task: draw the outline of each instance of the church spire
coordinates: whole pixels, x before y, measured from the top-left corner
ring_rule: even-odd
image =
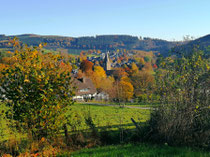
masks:
[[[105,56],[104,63],[104,67],[105,71],[111,70],[111,63],[109,57],[109,51],[108,51]]]

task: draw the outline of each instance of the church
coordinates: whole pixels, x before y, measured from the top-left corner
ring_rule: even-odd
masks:
[[[109,56],[109,50],[105,55],[105,57],[103,63],[103,67],[106,72],[107,75],[111,75],[113,72],[111,65],[111,62]]]

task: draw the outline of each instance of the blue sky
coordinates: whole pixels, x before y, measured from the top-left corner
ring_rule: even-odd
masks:
[[[210,33],[210,0],[0,0],[0,34],[13,35],[29,33],[45,35],[60,35],[76,37],[81,36],[90,36],[108,34],[125,34],[137,36],[150,37],[171,40],[181,40],[185,34],[197,37],[203,36]]]

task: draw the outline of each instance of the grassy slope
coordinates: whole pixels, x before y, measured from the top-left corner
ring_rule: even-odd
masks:
[[[85,104],[76,104],[70,107],[72,108],[71,112],[67,114],[71,117],[72,121],[80,120],[82,125],[78,126],[77,124],[78,130],[89,128],[85,125],[85,122],[84,117],[86,117],[90,114],[96,127],[103,127],[105,126],[114,129],[120,125],[123,125],[124,128],[134,128],[134,126],[131,121],[131,118],[135,119],[138,122],[144,122],[149,119],[150,111],[151,110],[136,109],[132,108],[124,108],[105,106],[97,106]]]
[[[105,106],[97,106],[85,104],[75,104],[71,106],[71,111],[67,114],[70,118],[71,120],[72,128],[69,129],[69,131],[74,130],[74,131],[78,130],[82,130],[89,129],[89,128],[85,123],[85,117],[86,117],[90,114],[96,127],[98,127],[102,129],[104,127],[109,130],[115,130],[120,127],[122,127],[125,129],[129,128],[133,128],[135,127],[131,121],[131,117],[135,119],[138,122],[145,122],[149,117],[150,111],[148,110],[134,109],[124,108]],[[7,140],[11,138],[11,136],[15,135],[17,137],[22,137],[16,132],[15,132],[8,127],[9,121],[1,116],[0,117],[0,142],[4,140]],[[0,113],[2,113],[2,111],[6,109],[5,105],[0,104]]]
[[[139,144],[128,144],[126,145],[108,146],[96,148],[88,149],[84,149],[80,151],[74,152],[70,155],[73,157],[90,157],[88,156],[95,157],[127,157],[138,157],[136,156],[143,157],[208,157],[210,156],[210,152],[203,152],[198,150],[194,150],[189,148],[185,148],[173,147],[164,145],[158,146],[159,145]],[[66,155],[62,155],[60,156],[64,156]]]

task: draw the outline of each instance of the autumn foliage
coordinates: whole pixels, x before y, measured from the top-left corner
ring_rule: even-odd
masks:
[[[122,77],[119,82],[118,84],[117,82],[117,98],[121,101],[125,102],[131,99],[133,95],[133,90],[134,90],[133,86],[130,81],[129,78],[125,77]]]
[[[90,60],[89,62],[86,58],[86,60],[83,60],[80,65],[80,70],[81,68],[82,72],[88,75],[91,75],[92,69],[93,71],[93,65],[94,65]]]
[[[64,115],[65,109],[67,105],[71,104],[71,98],[73,94],[73,89],[71,85],[71,66],[63,62],[61,56],[58,55],[54,55],[50,53],[46,54],[41,53],[42,44],[37,47],[32,48],[25,46],[20,45],[16,39],[14,39],[15,50],[10,59],[15,60],[14,64],[7,66],[1,66],[0,77],[1,77],[0,84],[2,88],[0,91],[1,100],[2,99],[10,100],[6,103],[12,110],[13,115],[12,118],[17,122],[17,126],[21,126],[30,133],[33,138],[39,138],[49,136],[51,136],[60,130],[63,124],[64,120]]]

